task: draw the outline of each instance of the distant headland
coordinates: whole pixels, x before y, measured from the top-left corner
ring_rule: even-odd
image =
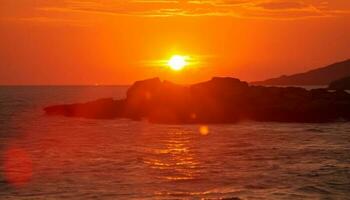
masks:
[[[350,90],[350,76],[340,79],[334,81],[330,83],[328,88],[332,90]]]
[[[350,59],[344,61],[332,64],[325,67],[318,68],[307,72],[291,75],[284,75],[277,78],[273,78],[263,81],[252,82],[252,84],[259,85],[304,85],[302,86],[311,85],[328,85],[332,82],[350,76]]]
[[[111,98],[98,100],[90,102],[64,105],[57,105],[44,108],[44,111],[49,115],[61,115],[71,117],[79,117],[99,119],[105,119],[124,118],[136,120],[147,120],[154,123],[181,124],[212,123],[232,123],[244,120],[285,122],[304,122],[308,123],[315,122],[319,123],[336,121],[340,119],[350,121],[350,94],[342,90],[330,91],[326,89],[318,89],[308,90],[297,87],[270,87],[250,85],[247,83],[235,78],[225,77],[215,77],[208,81],[186,86],[175,84],[168,81],[162,81],[158,78],[154,78],[136,82],[128,89],[126,99],[116,100]]]

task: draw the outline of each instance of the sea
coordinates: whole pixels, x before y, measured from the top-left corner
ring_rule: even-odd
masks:
[[[100,120],[45,115],[43,107],[56,104],[84,102],[101,98],[112,97],[116,99],[125,98],[128,87],[124,86],[0,86],[0,199],[18,200],[82,199],[94,199],[173,200],[178,199],[201,200],[290,199],[294,200],[301,199],[350,199],[350,123],[343,122],[316,124],[318,123],[285,123],[245,121],[234,124],[161,125],[142,121],[134,121],[126,119]]]

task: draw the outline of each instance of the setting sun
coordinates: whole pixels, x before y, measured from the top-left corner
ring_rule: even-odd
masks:
[[[83,197],[103,200],[116,199],[130,200],[141,199],[214,199],[219,200],[268,199],[272,200],[315,199],[350,199],[350,0],[0,0],[0,199],[76,199]]]
[[[188,62],[186,61],[187,57],[188,56],[173,55],[175,56],[172,56],[168,62],[169,67],[173,70],[178,71],[182,70],[187,64],[188,66]]]

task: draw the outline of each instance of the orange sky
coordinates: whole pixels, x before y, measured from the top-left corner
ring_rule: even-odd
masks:
[[[316,67],[350,58],[350,1],[346,0],[249,0],[96,0],[0,0],[0,84],[129,84],[136,80],[158,76],[183,83],[190,83],[207,79],[213,76],[233,76],[248,81],[259,80],[279,75],[300,72]],[[181,72],[173,72],[159,64],[159,60],[167,59],[174,54],[190,55],[195,63]]]

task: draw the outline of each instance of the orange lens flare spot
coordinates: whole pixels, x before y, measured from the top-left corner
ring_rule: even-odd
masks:
[[[8,150],[7,150],[5,154],[4,159],[3,169],[6,180],[12,185],[16,187],[20,187],[24,185],[30,181],[32,177],[33,173],[32,159],[31,158],[29,154],[24,150],[20,148],[12,148]]]
[[[190,118],[194,120],[195,119],[197,118],[197,114],[196,113],[192,113],[190,116]]]
[[[199,129],[200,134],[204,136],[209,134],[209,127],[207,126],[200,126]]]

